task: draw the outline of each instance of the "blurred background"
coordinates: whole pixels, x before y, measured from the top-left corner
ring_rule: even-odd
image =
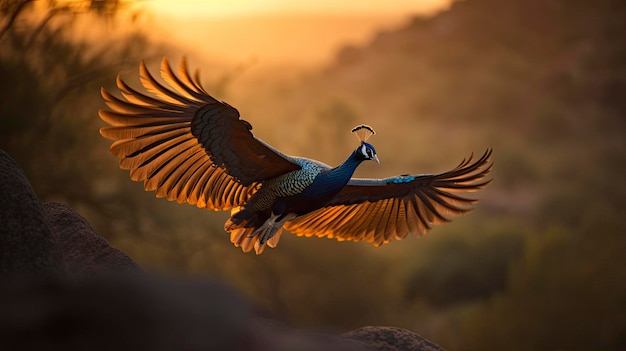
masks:
[[[0,0],[0,146],[20,162],[41,200],[66,202],[86,218],[98,232],[148,270],[181,275],[212,275],[221,277],[272,313],[298,327],[343,331],[366,325],[390,325],[408,328],[451,350],[626,350],[626,2],[607,0],[528,0],[332,1],[296,2],[283,0],[239,1],[53,1]],[[473,213],[422,236],[374,248],[367,244],[283,235],[280,246],[257,257],[233,247],[222,228],[227,215],[156,199],[118,167],[118,160],[108,153],[110,142],[100,137],[97,110],[104,107],[99,91],[102,85],[113,91],[116,74],[138,88],[138,64],[143,58],[155,73],[164,55],[176,66],[184,54],[192,69],[200,69],[204,86],[215,96],[232,104],[253,124],[256,135],[285,152],[338,164],[357,144],[349,129],[360,122],[372,125],[378,133],[370,140],[377,148],[382,165],[364,164],[356,173],[363,177],[383,177],[405,173],[431,173],[449,170],[471,153],[494,147],[495,181],[478,195],[481,200]]]

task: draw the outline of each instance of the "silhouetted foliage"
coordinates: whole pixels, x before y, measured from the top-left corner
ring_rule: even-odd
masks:
[[[511,263],[517,260],[521,255],[523,247],[523,238],[522,233],[510,233],[511,228],[505,228],[489,232],[480,232],[471,237],[461,239],[455,236],[440,239],[432,244],[429,252],[425,252],[429,257],[411,274],[407,284],[407,296],[408,300],[417,299],[423,299],[431,305],[438,308],[444,308],[477,300],[487,299],[497,293],[503,292],[507,286]]]
[[[99,86],[110,84],[111,78],[149,53],[147,39],[137,30],[121,38],[106,22],[96,17],[90,19],[95,27],[100,26],[101,34],[111,38],[104,38],[96,44],[76,36],[77,21],[93,14],[88,1],[69,2],[49,2],[46,7],[34,8],[33,4],[18,6],[24,2],[15,2],[15,6],[2,11],[5,17],[15,16],[16,20],[6,28],[6,35],[0,39],[0,70],[3,78],[0,82],[0,93],[3,97],[0,106],[0,147],[8,152],[21,163],[38,193],[44,198],[62,200],[89,213],[99,213],[98,217],[123,218],[130,224],[136,212],[124,207],[132,203],[133,197],[122,196],[112,189],[122,177],[109,169],[110,165],[100,162],[107,155],[105,143],[98,139],[97,132],[99,124],[95,113],[100,106]],[[99,219],[109,227],[109,234],[114,233],[115,222]],[[109,11],[106,16],[113,16],[115,12]]]

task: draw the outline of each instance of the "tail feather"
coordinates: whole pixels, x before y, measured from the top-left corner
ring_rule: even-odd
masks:
[[[267,245],[272,248],[275,248],[278,244],[283,229],[282,227],[278,229],[278,230],[274,235],[274,236],[267,241]],[[261,251],[262,253],[262,250]]]
[[[241,247],[242,251],[247,252],[251,251],[257,238],[253,237],[251,239],[250,235],[254,230],[254,228],[242,228],[240,229],[235,229],[231,231],[230,235],[230,239],[233,244],[237,247]]]
[[[231,230],[230,235],[230,239],[235,247],[241,247],[243,252],[250,252],[254,248],[257,255],[261,254],[265,250],[266,245],[272,248],[276,247],[280,239],[280,236],[282,232],[282,228],[279,228],[277,232],[265,243],[261,246],[259,238],[261,237],[258,235],[251,237],[252,233],[258,228],[240,228]]]
[[[233,229],[230,233],[230,239],[233,244],[238,247],[243,245],[244,243],[244,239],[246,239],[254,230],[254,228],[243,228],[239,229]]]
[[[231,210],[231,216],[225,224],[224,229],[230,233],[230,241],[237,247],[241,247],[243,252],[249,252],[254,248],[257,255],[264,251],[266,244],[273,248],[276,247],[280,238],[280,233],[282,230],[282,225],[277,231],[267,242],[261,245],[260,240],[260,235],[254,235],[254,232],[265,223],[266,218],[263,218],[263,214],[249,210],[244,207],[238,207]]]

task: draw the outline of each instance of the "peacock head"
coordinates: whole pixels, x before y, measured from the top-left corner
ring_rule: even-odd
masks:
[[[363,160],[372,160],[379,163],[375,148],[371,144],[367,143],[367,140],[370,136],[375,134],[375,132],[370,126],[366,125],[360,125],[352,128],[352,134],[353,132],[362,144],[355,150],[356,155]]]

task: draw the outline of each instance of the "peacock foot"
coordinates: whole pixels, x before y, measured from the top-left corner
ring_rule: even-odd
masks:
[[[288,221],[296,217],[296,215],[292,213],[284,214],[276,214],[272,213],[270,217],[259,227],[250,234],[247,238],[253,238],[258,235],[258,240],[257,245],[262,246],[275,235],[278,231],[282,229],[283,225]]]

